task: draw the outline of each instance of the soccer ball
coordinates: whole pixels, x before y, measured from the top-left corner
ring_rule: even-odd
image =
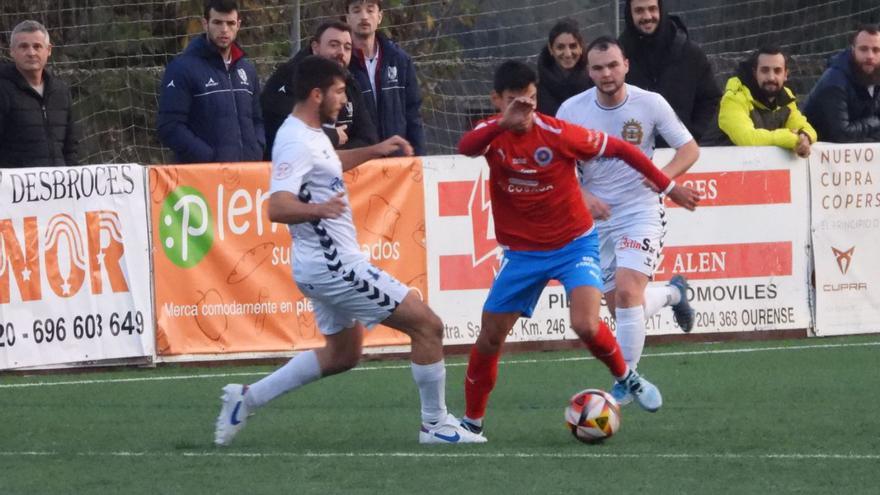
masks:
[[[565,420],[574,437],[585,443],[595,443],[603,441],[616,433],[620,426],[621,415],[619,406],[614,398],[607,392],[597,389],[585,389],[572,396],[569,404],[565,411]]]

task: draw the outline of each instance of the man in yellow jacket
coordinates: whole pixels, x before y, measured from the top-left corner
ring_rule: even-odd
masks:
[[[811,144],[817,140],[817,133],[797,107],[795,95],[785,84],[789,74],[784,53],[777,47],[762,47],[739,66],[736,76],[729,79],[720,104],[719,127],[730,141],[726,144],[741,146],[777,146],[792,150],[799,156],[805,158],[810,154]]]

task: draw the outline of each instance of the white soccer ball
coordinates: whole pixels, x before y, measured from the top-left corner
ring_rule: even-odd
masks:
[[[620,407],[612,396],[603,390],[595,389],[585,389],[572,396],[568,405],[565,410],[565,418],[567,425],[575,438],[586,443],[595,443],[600,442],[614,435],[619,430],[621,418]]]

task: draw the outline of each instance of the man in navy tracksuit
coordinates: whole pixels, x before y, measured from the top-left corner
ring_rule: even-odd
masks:
[[[263,159],[265,136],[259,101],[260,84],[257,72],[234,40],[241,25],[236,0],[208,0],[205,4],[205,15],[203,23],[206,33],[194,39],[183,53],[177,57],[167,66],[161,85],[157,130],[161,142],[174,151],[178,163],[258,161]]]
[[[425,156],[426,144],[420,110],[422,100],[414,66],[411,59],[401,48],[385,37],[376,32],[382,19],[381,0],[346,0],[346,20],[352,29],[354,49],[349,69],[363,92],[366,105],[378,132],[380,141],[398,134],[410,142],[417,156]]]

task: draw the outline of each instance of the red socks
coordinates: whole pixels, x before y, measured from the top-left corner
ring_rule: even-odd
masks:
[[[500,357],[500,352],[493,355],[486,355],[479,352],[476,346],[472,346],[465,379],[466,417],[473,419],[479,419],[484,417],[489,397],[495,385],[497,377],[498,362]]]
[[[605,322],[600,319],[599,326],[599,331],[590,341],[584,342],[594,357],[603,362],[609,369],[615,378],[621,377],[625,375],[627,370],[627,366],[623,357],[616,339]]]

